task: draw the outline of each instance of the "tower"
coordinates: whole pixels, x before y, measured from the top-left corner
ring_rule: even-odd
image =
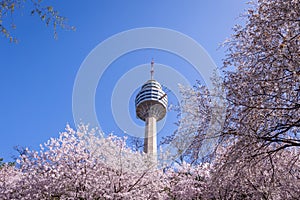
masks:
[[[145,122],[145,131],[144,148],[144,152],[152,155],[156,160],[157,150],[156,126],[156,122],[164,118],[166,114],[167,104],[168,102],[167,95],[162,89],[161,85],[157,81],[153,79],[154,71],[154,62],[152,59],[151,66],[151,77],[141,88],[141,89],[137,95],[135,100],[136,112],[136,116]]]

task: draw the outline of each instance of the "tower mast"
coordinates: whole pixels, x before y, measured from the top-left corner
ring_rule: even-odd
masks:
[[[154,74],[154,59],[152,59],[151,64],[151,71],[150,69],[151,76],[151,80],[153,80]]]

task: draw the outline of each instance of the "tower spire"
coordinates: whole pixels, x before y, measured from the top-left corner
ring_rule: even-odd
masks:
[[[154,60],[152,57],[151,66],[151,71],[150,69],[151,76],[151,80],[153,80],[154,72]]]

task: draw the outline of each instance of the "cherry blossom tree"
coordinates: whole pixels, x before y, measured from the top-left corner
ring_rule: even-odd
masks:
[[[259,0],[255,2],[251,2],[252,6],[245,15],[247,20],[244,26],[235,26],[233,35],[225,44],[228,50],[224,63],[224,82],[223,87],[226,94],[226,114],[224,126],[221,131],[215,134],[220,136],[219,144],[212,161],[211,182],[208,186],[212,197],[216,199],[299,199],[299,176],[300,166],[299,155],[300,137],[299,133],[300,101],[299,95],[300,71],[300,53],[299,49],[300,31],[300,0]],[[213,94],[201,95],[205,89],[201,86],[193,90],[184,90],[185,100],[182,111],[190,115],[183,119],[187,133],[194,134],[195,138],[191,146],[184,153],[191,157],[196,158],[203,143],[203,138],[206,134],[206,125],[215,118],[211,116],[202,121],[204,117],[200,115],[199,107],[209,112],[216,106],[210,102]]]
[[[215,135],[221,135],[222,142],[230,144],[232,141],[241,140],[242,144],[253,145],[252,151],[248,153],[253,156],[262,154],[269,155],[290,147],[300,147],[300,111],[299,107],[300,103],[300,48],[300,0],[259,0],[255,2],[250,2],[251,6],[245,15],[246,21],[244,26],[235,26],[234,33],[231,37],[225,44],[227,51],[227,55],[224,61],[224,82],[223,86],[226,94],[226,113],[225,122],[222,130]],[[180,120],[186,122],[184,126],[188,133],[196,135],[194,146],[190,151],[192,156],[202,144],[203,136],[206,134],[207,124],[216,117],[210,115],[215,105],[210,102],[214,94],[209,94],[205,93],[205,87],[197,85],[196,90],[184,90],[185,100],[182,111],[189,116]]]
[[[203,161],[200,157],[200,150],[206,135],[209,126],[209,122],[211,117],[211,110],[209,98],[209,92],[207,88],[199,83],[193,88],[185,87],[186,86],[179,85],[182,96],[182,101],[180,107],[175,107],[179,114],[180,118],[177,124],[178,126],[177,130],[171,135],[164,138],[162,142],[162,146],[166,144],[171,146],[178,152],[177,157],[179,158],[175,160],[179,163],[187,162],[197,164],[201,163]]]
[[[246,137],[250,141],[255,140],[261,144],[259,148],[268,148],[267,152],[278,150],[294,146],[300,146],[300,136],[299,132],[300,122],[300,83],[300,0],[258,0],[253,9],[249,9],[247,15],[247,21],[245,26],[238,26],[233,30],[235,31],[231,38],[227,43],[228,53],[224,63],[227,68],[225,79],[225,85],[228,102],[228,112],[224,132],[225,134]],[[233,65],[235,70],[230,70]]]
[[[299,199],[300,195],[299,191],[300,185],[300,153],[299,148],[291,148],[276,152],[274,155],[263,155],[251,157],[247,148],[253,148],[253,145],[240,144],[240,141],[226,148],[219,148],[217,157],[212,168],[211,174],[212,176],[209,191],[215,199]]]
[[[81,126],[76,132],[68,126],[65,132],[61,133],[59,138],[53,138],[43,145],[41,145],[41,151],[33,151],[26,149],[27,153],[22,155],[17,162],[17,167],[4,166],[0,174],[0,198],[3,199],[133,199],[162,199],[166,194],[163,192],[165,179],[161,178],[163,174],[147,156],[138,152],[134,152],[125,146],[125,140],[112,136],[105,138],[97,134],[97,130],[90,130],[85,126]]]
[[[1,166],[0,171],[0,198],[3,199],[9,199],[10,194],[14,192],[15,192],[14,187],[15,189],[20,182],[19,181],[21,177],[21,172],[12,165],[5,164]]]
[[[174,166],[168,169],[165,174],[167,178],[168,182],[168,188],[167,190],[168,198],[175,199],[212,199],[208,190],[210,183],[210,175],[211,168],[210,170],[211,165],[209,163],[205,163],[197,165],[192,165],[188,163],[184,162],[179,165]]]
[[[299,148],[291,148],[280,151],[273,156],[265,157],[264,155],[252,157],[248,154],[247,146],[241,145],[239,140],[230,145],[219,146],[216,156],[211,162],[194,165],[185,162],[162,168],[158,166],[145,154],[133,151],[127,147],[125,140],[112,135],[105,138],[95,129],[89,130],[87,126],[82,126],[76,131],[67,126],[66,131],[60,134],[59,138],[53,138],[43,145],[39,151],[33,151],[26,149],[26,153],[21,155],[16,166],[4,164],[0,170],[0,199],[7,199],[295,199],[299,199],[300,157]],[[248,148],[254,148],[250,144]]]
[[[299,166],[300,128],[300,106],[299,86],[300,80],[300,52],[299,48],[300,42],[300,1],[290,0],[285,1],[273,0],[258,0],[248,11],[247,16],[246,26],[236,26],[233,35],[226,45],[228,49],[227,56],[224,62],[225,68],[225,77],[224,84],[228,103],[226,121],[222,134],[225,143],[231,147],[222,155],[226,155],[223,163],[216,168],[219,175],[216,179],[233,180],[230,182],[225,182],[218,184],[221,189],[220,196],[228,195],[228,198],[289,199],[299,199],[298,187],[300,164]]]
[[[0,199],[193,199],[206,198],[208,181],[210,176],[210,164],[206,163],[201,165],[195,166],[185,163],[176,166],[162,167],[158,165],[146,154],[140,152],[136,152],[126,147],[126,140],[112,135],[105,138],[100,132],[95,129],[90,129],[82,124],[76,132],[67,125],[66,131],[60,134],[59,138],[52,138],[40,147],[39,151],[25,149],[26,153],[22,154],[18,160],[16,166],[4,164],[0,170]]]
[[[29,14],[33,15],[37,15],[47,26],[52,26],[54,31],[54,37],[57,38],[57,28],[59,27],[65,29],[75,30],[75,28],[67,24],[67,20],[65,17],[61,16],[59,12],[53,8],[53,6],[45,4],[42,0],[0,0],[0,34],[4,36],[10,40],[10,42],[17,42],[17,38],[13,36],[11,32],[17,27],[13,20],[13,17],[17,9],[28,9]]]

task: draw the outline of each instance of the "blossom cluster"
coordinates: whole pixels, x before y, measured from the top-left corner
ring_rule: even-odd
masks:
[[[3,165],[0,170],[0,199],[211,199],[238,198],[259,199],[267,196],[276,199],[283,199],[299,198],[299,182],[300,174],[299,153],[296,149],[282,152],[274,157],[267,159],[257,160],[257,165],[253,166],[246,161],[246,157],[241,156],[232,163],[227,163],[232,160],[227,156],[235,156],[230,152],[234,145],[219,149],[218,154],[212,162],[193,165],[184,162],[170,166],[160,166],[146,154],[133,151],[126,145],[125,139],[119,138],[115,136],[103,137],[94,130],[89,130],[87,126],[80,126],[76,132],[67,125],[66,131],[60,134],[59,138],[52,138],[40,147],[40,151],[26,150],[17,161],[15,166],[9,165]],[[293,166],[288,161],[291,159],[281,159],[284,158],[294,158]],[[286,166],[290,166],[289,171]]]

